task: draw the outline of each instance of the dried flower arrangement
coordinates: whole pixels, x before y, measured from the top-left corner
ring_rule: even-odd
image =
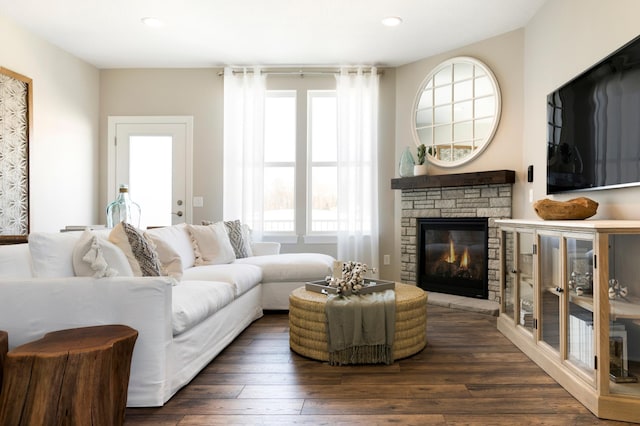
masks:
[[[342,295],[357,294],[366,286],[365,281],[365,274],[370,270],[367,265],[359,262],[349,261],[342,264],[342,277],[327,276],[325,280],[329,287],[336,288],[336,293]],[[371,268],[371,272],[375,273],[375,268]]]

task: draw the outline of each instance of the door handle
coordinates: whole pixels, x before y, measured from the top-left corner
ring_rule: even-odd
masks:
[[[181,211],[177,211],[179,212],[173,212],[170,214],[177,215],[178,217],[182,217],[183,216],[183,212]]]

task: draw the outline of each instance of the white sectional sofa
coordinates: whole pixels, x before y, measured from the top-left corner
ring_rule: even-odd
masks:
[[[251,256],[220,263],[195,266],[199,254],[187,224],[147,231],[147,237],[162,264],[162,272],[171,276],[131,276],[135,268],[124,252],[119,252],[108,231],[56,233],[31,233],[28,244],[0,246],[0,329],[8,332],[10,349],[41,337],[49,331],[101,324],[125,324],[140,332],[133,352],[127,406],[161,406],[187,383],[251,323],[263,315],[263,309],[288,309],[288,294],[308,280],[322,279],[331,274],[334,258],[320,254],[279,254],[279,243],[254,243],[250,247]],[[105,277],[82,276],[91,274]]]

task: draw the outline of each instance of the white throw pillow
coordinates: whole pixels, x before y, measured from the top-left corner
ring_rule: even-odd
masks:
[[[28,241],[29,249],[31,254],[34,273],[35,277],[49,278],[64,277],[71,277],[75,275],[72,262],[73,250],[76,243],[82,232],[68,232],[60,233],[38,232],[33,232],[29,234]]]
[[[158,257],[162,267],[162,275],[170,276],[179,282],[181,280],[183,273],[182,259],[176,250],[165,241],[161,239],[152,237],[148,232],[144,233],[145,238],[153,244],[154,248],[158,255]]]
[[[134,276],[162,276],[162,267],[157,254],[152,243],[145,238],[144,235],[133,226],[125,222],[121,222],[114,227],[109,235],[109,241],[119,247],[124,253],[131,267]]]
[[[73,252],[73,265],[76,276],[92,276],[98,278],[109,276],[133,276],[133,272],[123,251],[105,238],[99,236],[90,230],[85,230],[76,243]]]
[[[177,252],[181,259],[183,269],[193,267],[195,262],[195,255],[191,240],[190,234],[188,233],[186,224],[178,224],[176,225],[158,228],[148,229],[145,234],[158,246],[167,245]]]
[[[227,264],[235,260],[235,253],[228,236],[226,228],[223,222],[218,222],[211,225],[187,225],[187,229],[191,237],[195,258],[195,265]]]

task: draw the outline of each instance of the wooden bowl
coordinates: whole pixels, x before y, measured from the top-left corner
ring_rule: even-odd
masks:
[[[535,211],[539,217],[545,220],[579,220],[589,218],[597,213],[598,203],[586,197],[580,197],[565,201],[557,201],[548,199],[544,199],[536,201],[533,206]]]

